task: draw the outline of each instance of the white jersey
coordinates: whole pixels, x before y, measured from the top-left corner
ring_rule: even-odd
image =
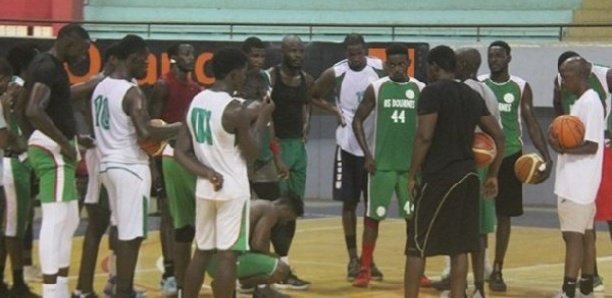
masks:
[[[603,132],[605,127],[603,107],[600,99],[595,91],[588,89],[575,103],[571,108],[570,114],[579,118],[585,126],[585,133],[584,140],[596,143],[598,147],[595,154],[560,154],[557,156],[556,171],[556,177],[554,191],[557,196],[567,199],[579,204],[588,204],[594,202],[601,182],[604,144],[604,136]]]
[[[382,75],[383,65],[381,59],[366,57],[366,66],[360,71],[354,71],[349,67],[348,60],[343,60],[334,65],[333,68],[336,80],[336,105],[340,110],[346,126],[337,126],[336,135],[337,144],[345,151],[357,156],[365,156],[357,141],[356,137],[352,128],[352,123],[357,109],[369,84],[379,79]],[[364,130],[368,144],[372,146],[373,129],[374,125],[373,112],[363,123]]]
[[[597,92],[601,99],[605,102],[606,106],[606,123],[608,123],[608,119],[610,116],[612,109],[612,105],[611,98],[609,90],[610,90],[610,85],[608,87],[607,74],[610,68],[603,66],[596,65],[591,63],[591,73],[596,77],[598,82],[599,82],[599,86],[590,86]],[[560,74],[558,72],[557,77],[557,82],[556,82],[559,87],[562,86],[562,79]],[[599,93],[601,92],[605,94],[605,98],[601,98],[603,94]]]
[[[222,122],[222,116],[228,104],[235,100],[243,100],[233,98],[225,92],[206,90],[195,96],[188,110],[186,119],[196,157],[201,163],[213,169],[223,176],[223,185],[220,191],[215,191],[211,181],[198,177],[196,184],[196,198],[211,200],[244,200],[250,198],[250,189],[248,179],[246,161],[237,145],[236,134],[226,132]]]
[[[97,85],[91,99],[94,132],[97,146],[100,151],[100,163],[112,162],[125,163],[148,164],[149,160],[148,155],[141,149],[137,143],[137,134],[136,129],[129,115],[124,112],[123,105],[123,101],[125,96],[129,89],[133,87],[138,88],[133,82],[107,77]]]

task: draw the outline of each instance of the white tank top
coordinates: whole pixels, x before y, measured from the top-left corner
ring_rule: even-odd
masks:
[[[148,164],[149,159],[145,152],[137,145],[137,133],[131,118],[127,115],[123,109],[123,101],[125,96],[129,89],[133,87],[138,88],[134,83],[124,80],[114,79],[107,77],[97,85],[91,99],[91,104],[93,120],[93,125],[96,143],[101,155],[101,162],[110,162],[129,163]]]
[[[222,124],[222,116],[228,104],[235,100],[244,101],[240,99],[233,98],[225,92],[217,92],[206,89],[194,97],[188,111],[186,119],[196,157],[201,163],[213,169],[223,176],[223,188],[217,192],[209,180],[198,177],[196,185],[196,197],[201,199],[214,200],[247,200],[250,196],[250,190],[248,181],[246,161],[237,145],[235,134],[226,132]]]
[[[367,57],[366,66],[360,71],[355,71],[351,70],[346,59],[339,62],[333,66],[336,79],[336,105],[340,109],[346,125],[337,127],[336,134],[337,144],[345,151],[357,156],[363,156],[364,154],[358,143],[352,128],[352,123],[358,106],[369,84],[377,80],[381,77],[383,68],[382,61],[376,58]],[[371,147],[372,144],[373,131],[374,123],[374,112],[367,117],[363,124],[366,140]]]

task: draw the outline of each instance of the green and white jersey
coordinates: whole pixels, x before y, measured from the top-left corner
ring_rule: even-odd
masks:
[[[479,80],[484,82],[493,92],[497,99],[501,118],[501,122],[505,138],[505,144],[504,157],[508,156],[521,151],[523,146],[522,139],[521,110],[520,105],[523,93],[527,82],[517,76],[510,76],[509,80],[502,83],[498,83],[491,80],[489,73],[478,77]]]
[[[355,71],[350,68],[347,59],[340,61],[333,66],[335,77],[335,98],[337,107],[341,112],[346,126],[339,125],[336,130],[336,140],[339,147],[355,156],[364,156],[363,152],[358,143],[351,124],[357,109],[363,98],[366,88],[373,82],[377,80],[384,75],[383,64],[381,59],[366,57],[366,65],[361,71]],[[363,124],[365,134],[368,144],[371,144],[373,131],[374,121],[373,117],[367,117]]]
[[[413,78],[406,82],[401,83],[392,81],[389,77],[384,77],[371,84],[374,89],[375,99],[375,124],[372,150],[376,164],[377,170],[386,171],[408,171],[412,155],[413,141],[415,136],[418,117],[418,112],[417,107],[421,91],[425,86],[425,84]]]
[[[608,130],[612,129],[612,125],[610,117],[611,101],[607,79],[608,67],[592,64],[592,71],[587,81],[590,88],[595,91],[602,102],[605,103],[606,121],[606,126]],[[561,78],[560,74],[557,74],[557,85],[559,86],[562,106],[563,110],[566,114],[570,113],[571,109],[578,97],[575,95],[570,93],[564,89],[561,83]]]

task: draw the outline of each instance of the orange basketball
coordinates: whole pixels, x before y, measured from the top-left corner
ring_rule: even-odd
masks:
[[[514,171],[516,176],[518,180],[524,183],[532,184],[539,180],[540,174],[547,168],[543,160],[539,155],[535,153],[525,154],[518,158],[514,165]]]
[[[487,134],[483,132],[476,132],[474,136],[473,146],[474,160],[477,167],[485,167],[491,164],[495,157],[497,153],[496,146],[494,141],[492,137]]]
[[[554,119],[551,125],[551,132],[553,136],[559,141],[560,146],[566,149],[576,147],[583,143],[584,138],[585,130],[584,126],[580,119],[575,116],[567,115],[563,115]]]
[[[162,141],[156,141],[149,139],[145,139],[143,140],[138,140],[138,144],[142,150],[146,152],[149,156],[159,156],[163,151],[167,143],[168,142]],[[160,119],[151,119],[149,123],[151,126],[155,126],[160,127],[166,125],[164,121]]]

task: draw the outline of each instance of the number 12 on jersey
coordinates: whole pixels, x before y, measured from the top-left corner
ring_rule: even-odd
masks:
[[[193,108],[191,116],[191,124],[194,131],[194,135],[196,142],[201,143],[206,143],[208,146],[213,144],[211,127],[210,125],[211,111],[205,109],[197,108]]]

